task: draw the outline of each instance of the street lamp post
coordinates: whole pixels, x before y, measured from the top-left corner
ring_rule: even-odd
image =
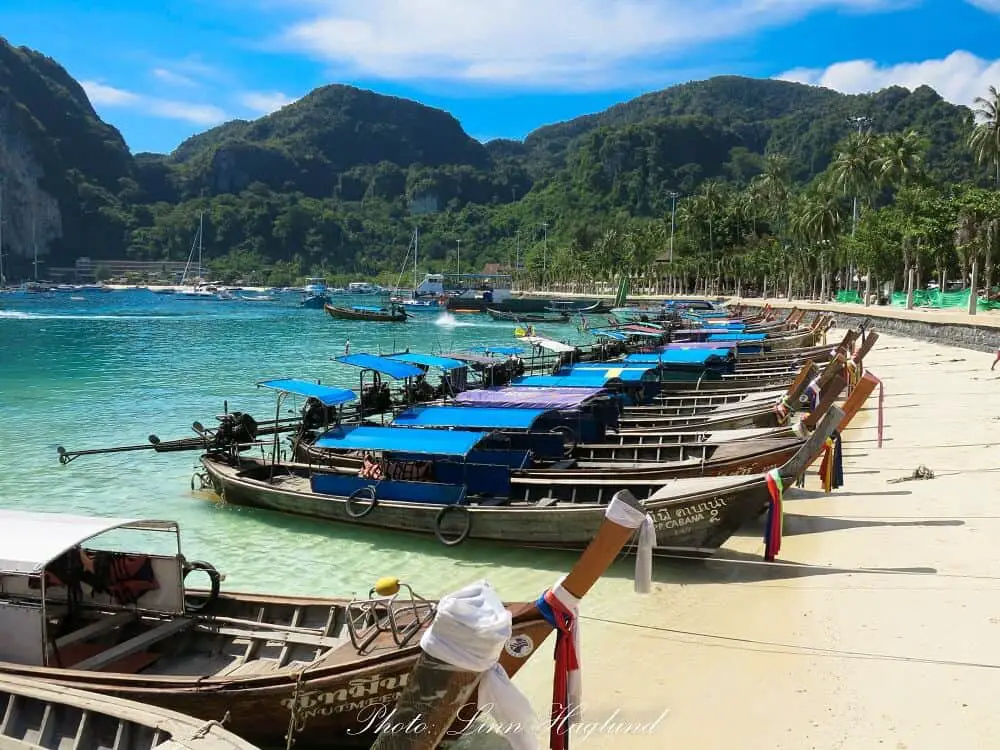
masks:
[[[849,118],[849,121],[857,125],[859,138],[861,136],[864,126],[871,124],[872,118],[865,116],[856,116]],[[855,194],[853,202],[852,238],[854,235],[855,237],[858,219],[858,196]]]
[[[543,230],[543,272],[547,270],[547,228],[548,226],[547,222],[543,222],[541,226]]]
[[[461,239],[457,239],[457,274],[461,274],[460,250],[461,252]]]
[[[671,213],[671,229],[669,251],[669,261],[672,265],[674,248],[674,241],[676,218],[676,201],[679,196],[680,198],[680,193],[673,190],[667,191],[667,195],[671,200],[672,204]]]

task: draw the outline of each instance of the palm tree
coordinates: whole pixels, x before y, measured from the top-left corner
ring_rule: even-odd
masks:
[[[876,145],[877,155],[873,160],[871,166],[872,176],[882,185],[903,188],[916,176],[920,173],[927,148],[927,142],[921,134],[911,128],[903,132],[896,132],[881,136]]]
[[[1000,190],[1000,91],[994,86],[989,86],[989,98],[977,97],[974,101],[975,106],[974,115],[979,121],[975,126],[968,140],[968,145],[972,149],[979,164],[992,162],[995,167],[996,175],[996,186]]]
[[[855,208],[853,214],[852,236],[856,230],[858,215],[857,201],[869,198],[877,181],[872,172],[872,165],[876,157],[875,140],[871,133],[863,132],[852,134],[845,139],[829,168],[830,187],[840,190],[846,195],[855,195]]]
[[[789,159],[779,152],[766,155],[763,172],[754,179],[751,184],[751,189],[755,195],[767,209],[767,215],[771,217],[779,228],[782,223],[780,218],[784,215],[791,188],[791,169]]]

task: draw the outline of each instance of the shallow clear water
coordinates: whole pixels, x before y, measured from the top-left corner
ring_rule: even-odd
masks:
[[[418,311],[405,325],[336,321],[320,310],[300,309],[293,295],[283,302],[263,303],[178,300],[144,291],[71,294],[0,297],[0,507],[177,520],[181,525],[183,549],[188,558],[210,561],[226,574],[227,589],[322,595],[364,594],[380,575],[398,575],[425,595],[440,595],[486,575],[509,598],[536,593],[539,582],[573,564],[574,554],[518,550],[470,542],[449,550],[432,539],[373,531],[261,511],[218,506],[213,495],[190,491],[197,453],[158,454],[146,451],[80,458],[65,467],[57,462],[56,447],[79,448],[145,443],[152,432],[164,439],[193,436],[191,425],[196,419],[209,424],[224,405],[266,419],[274,412],[274,394],[255,388],[255,381],[273,376],[316,378],[330,384],[357,385],[357,370],[330,362],[351,341],[351,352],[410,349],[433,352],[453,350],[476,344],[511,344],[513,324],[492,322],[487,316]],[[545,335],[579,341],[580,334],[569,326],[538,326]]]

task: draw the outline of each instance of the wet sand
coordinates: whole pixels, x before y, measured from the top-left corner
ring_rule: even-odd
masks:
[[[1000,451],[1000,370],[990,373],[991,355],[883,335],[866,364],[885,384],[884,447],[876,448],[877,391],[845,435],[845,486],[829,495],[822,493],[814,466],[803,489],[789,490],[780,564],[762,564],[762,524],[732,539],[716,561],[656,564],[654,592],[645,597],[634,594],[629,580],[603,579],[583,604],[584,722],[610,723],[571,745],[598,748],[774,748],[919,749],[1000,747],[995,705],[1000,689]],[[550,643],[515,680],[538,710],[550,704],[552,670]],[[894,483],[888,481],[909,475],[921,464],[934,471],[935,479]],[[653,723],[667,712],[651,731],[629,731],[622,723]]]

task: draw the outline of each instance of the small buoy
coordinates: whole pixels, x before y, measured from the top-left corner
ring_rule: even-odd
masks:
[[[383,577],[377,580],[374,587],[375,592],[381,596],[392,596],[399,592],[400,588],[400,580],[396,577],[389,576]]]

